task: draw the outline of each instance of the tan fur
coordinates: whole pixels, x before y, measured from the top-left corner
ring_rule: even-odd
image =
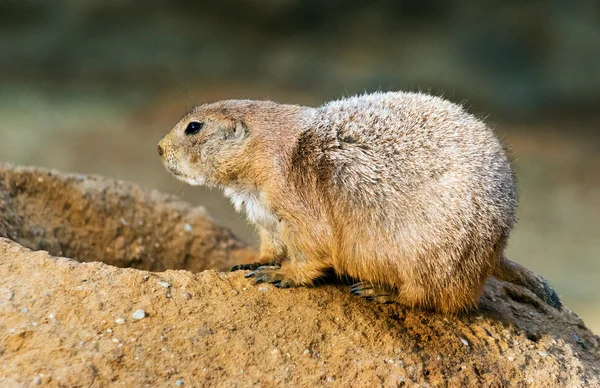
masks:
[[[245,212],[258,229],[261,243],[261,267],[249,274],[259,281],[271,282],[283,287],[309,285],[331,268],[340,275],[361,280],[353,289],[353,293],[382,301],[397,301],[408,305],[452,312],[475,305],[489,274],[526,286],[547,301],[560,308],[556,294],[531,272],[503,258],[503,250],[514,223],[517,198],[513,174],[506,153],[491,130],[460,107],[442,99],[422,94],[397,92],[371,94],[334,101],[317,108],[283,105],[266,101],[232,100],[199,106],[186,115],[159,144],[159,151],[167,168],[179,178],[191,184],[203,184],[222,188],[238,210]],[[196,135],[184,135],[185,127],[192,121],[205,123],[203,129]]]

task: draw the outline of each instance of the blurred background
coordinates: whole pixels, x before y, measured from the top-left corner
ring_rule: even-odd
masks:
[[[265,99],[316,106],[335,98],[376,90],[426,91],[465,105],[470,112],[486,119],[513,150],[520,189],[519,223],[509,243],[508,257],[544,275],[562,295],[567,306],[576,311],[597,334],[600,330],[600,4],[598,0],[498,1],[452,1],[436,0],[387,1],[297,0],[145,1],[107,0],[24,1],[8,0],[0,3],[0,160],[82,173],[95,173],[174,193],[190,203],[204,205],[217,220],[247,240],[256,243],[254,231],[217,191],[189,187],[174,180],[164,169],[156,152],[156,143],[186,111],[196,104],[227,98]]]

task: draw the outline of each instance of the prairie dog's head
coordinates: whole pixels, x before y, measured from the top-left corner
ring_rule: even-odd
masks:
[[[267,166],[270,150],[277,151],[278,134],[284,132],[290,119],[295,119],[300,107],[287,105],[281,105],[267,101],[237,100],[228,100],[196,107],[181,119],[167,135],[158,143],[158,151],[166,168],[179,179],[193,185],[225,186],[240,183],[239,181],[252,175],[256,175],[257,166]]]

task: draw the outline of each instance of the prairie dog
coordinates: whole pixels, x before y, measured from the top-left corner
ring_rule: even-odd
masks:
[[[378,302],[392,302],[450,313],[475,306],[489,275],[526,287],[550,305],[561,309],[560,299],[543,278],[504,257],[503,252],[514,224],[517,195],[513,173],[505,151],[491,130],[459,106],[440,98],[419,93],[390,92],[361,95],[330,102],[317,108],[278,104],[270,101],[230,100],[198,106],[182,118],[159,143],[158,150],[167,169],[188,184],[215,186],[222,189],[238,211],[245,211],[249,220],[257,227],[260,238],[260,259],[258,263],[236,266],[231,270],[252,269],[246,276],[284,288],[311,285],[328,270],[358,280],[350,289],[352,293]]]

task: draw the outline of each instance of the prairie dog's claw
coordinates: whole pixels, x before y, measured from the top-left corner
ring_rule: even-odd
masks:
[[[379,286],[373,284],[369,282],[358,282],[360,283],[353,284],[350,288],[350,293],[367,299],[367,300],[380,303],[390,303],[394,301],[394,292],[384,287]]]

